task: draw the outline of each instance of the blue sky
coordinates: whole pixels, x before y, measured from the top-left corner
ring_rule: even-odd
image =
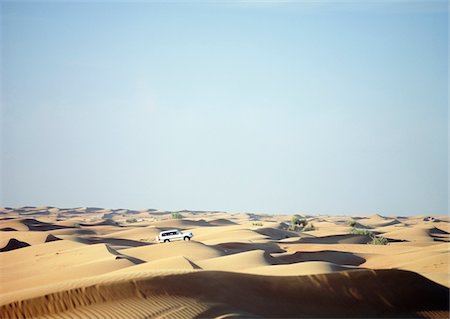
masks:
[[[345,2],[232,2],[117,2],[83,3],[1,2],[2,36],[2,148],[1,205],[6,206],[38,205],[217,210],[287,213],[297,212],[343,214],[362,213],[403,214],[443,214],[448,212],[448,15],[446,1],[415,2],[387,1],[361,3]]]

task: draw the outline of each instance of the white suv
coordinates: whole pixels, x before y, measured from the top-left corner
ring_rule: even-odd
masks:
[[[160,232],[156,239],[157,242],[167,242],[179,240],[190,240],[193,236],[194,235],[190,232],[182,232],[176,229],[172,229],[174,230],[169,230]]]

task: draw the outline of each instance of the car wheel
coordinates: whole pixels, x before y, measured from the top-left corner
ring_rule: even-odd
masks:
[[[185,242],[186,240],[190,240],[190,237],[186,236],[187,237],[184,237]]]
[[[164,243],[169,242],[169,239],[165,239],[164,242]]]

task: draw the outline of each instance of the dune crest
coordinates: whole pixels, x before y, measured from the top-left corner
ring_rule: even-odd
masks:
[[[138,318],[157,317],[160,313],[153,303],[157,300],[173,310],[180,306],[189,317],[197,316],[216,317],[233,313],[241,315],[259,316],[306,317],[390,317],[394,315],[417,316],[417,314],[444,315],[448,308],[448,289],[411,272],[395,270],[385,270],[375,271],[362,270],[355,271],[296,277],[285,276],[279,277],[250,275],[225,272],[198,272],[161,276],[153,276],[131,281],[121,281],[119,276],[116,282],[63,291],[45,296],[22,301],[19,308],[16,303],[2,305],[0,311],[9,318],[24,318],[32,314],[36,316],[50,316],[57,313],[64,317],[78,312],[93,316],[103,315],[112,316],[130,311]],[[406,292],[403,288],[406,284],[410,287]],[[320,308],[315,302],[321,299]],[[324,294],[324,286],[330,289]],[[360,300],[371,301],[365,304]]]

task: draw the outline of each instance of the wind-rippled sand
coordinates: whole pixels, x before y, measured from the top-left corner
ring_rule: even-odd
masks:
[[[182,211],[183,219],[172,219],[170,212],[147,210],[136,211],[93,208],[60,209],[52,207],[26,207],[17,209],[0,208],[0,318],[162,318],[302,317],[400,317],[449,318],[449,258],[450,224],[447,216],[384,217],[379,215],[365,216],[311,216],[306,219],[316,228],[310,231],[288,231],[287,226],[291,217],[237,213]],[[194,235],[193,240],[161,244],[154,242],[159,231],[173,228],[191,231]],[[388,245],[372,245],[370,236],[351,233],[350,220],[354,227],[367,230],[388,240]]]

